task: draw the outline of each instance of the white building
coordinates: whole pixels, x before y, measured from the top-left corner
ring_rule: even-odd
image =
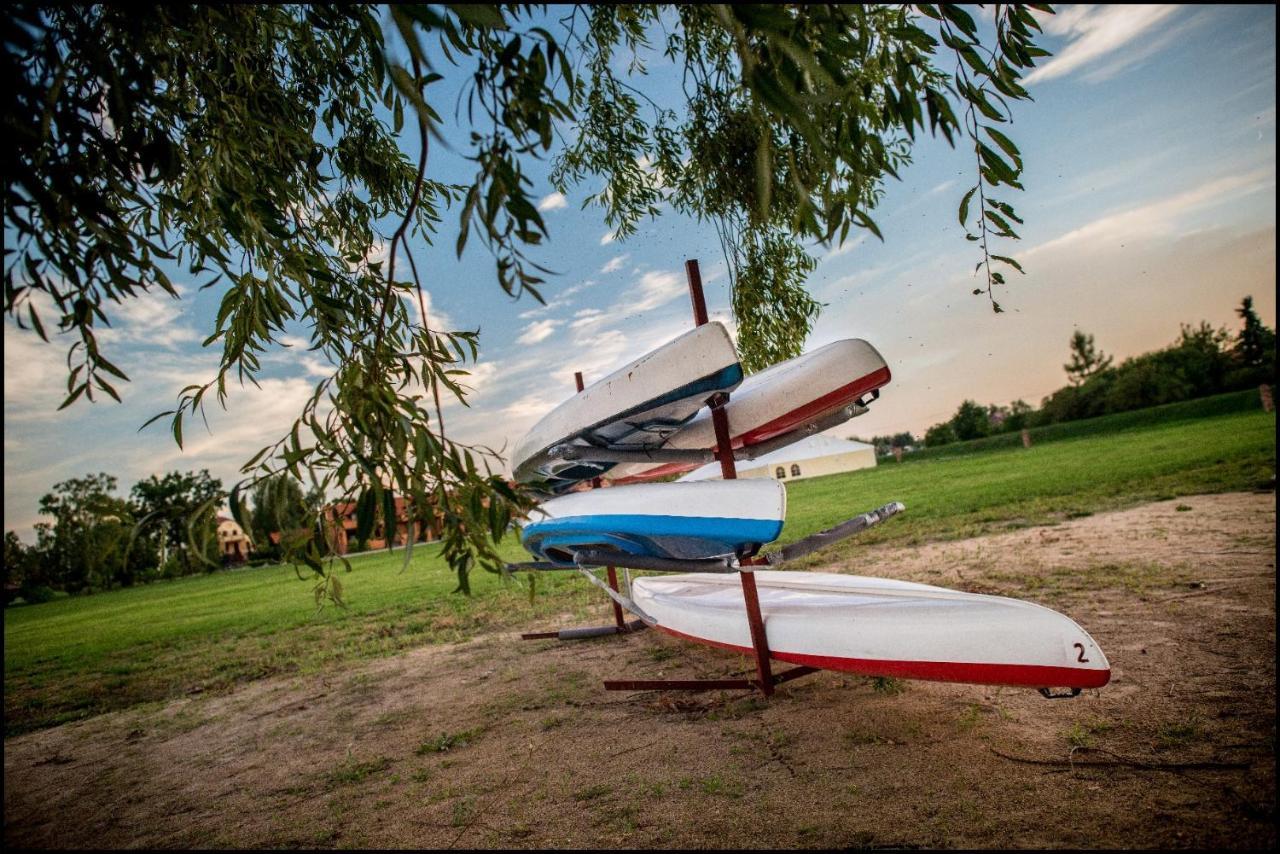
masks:
[[[819,434],[806,438],[754,460],[737,462],[738,478],[769,477],[781,480],[796,480],[874,467],[876,463],[875,448],[869,444]],[[683,481],[717,479],[721,474],[719,461],[692,471],[679,479]]]

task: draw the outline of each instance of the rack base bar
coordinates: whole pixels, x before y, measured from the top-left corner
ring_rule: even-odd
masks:
[[[726,680],[608,680],[603,683],[605,690],[629,691],[669,690],[698,691],[736,689],[754,690],[759,687],[755,680],[744,679],[730,679]]]
[[[734,690],[756,690],[762,687],[756,679],[725,679],[723,680],[608,680],[603,683],[606,690],[627,691],[675,690],[683,691]],[[818,667],[798,666],[772,677],[772,685],[780,684],[818,671]]]
[[[635,619],[620,625],[563,629],[556,631],[523,633],[520,639],[527,640],[549,639],[568,640],[583,639],[636,632],[647,627],[643,620]]]
[[[797,666],[782,673],[774,675],[773,680],[775,685],[795,679],[818,671],[820,668],[805,666]]]
[[[729,573],[739,571],[741,567],[731,558],[717,558],[698,560],[681,560],[629,554],[616,551],[598,551],[589,549],[576,552],[574,556],[576,564],[581,567],[613,566],[632,569],[687,573],[694,572]]]

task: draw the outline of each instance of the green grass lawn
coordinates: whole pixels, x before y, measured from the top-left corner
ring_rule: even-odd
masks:
[[[580,620],[610,620],[608,603],[586,584],[568,574],[540,574],[532,603],[524,579],[511,584],[483,571],[472,575],[473,598],[450,593],[457,583],[433,546],[415,548],[411,565],[401,573],[401,553],[353,558],[354,572],[342,576],[348,608],[315,610],[309,581],[300,581],[291,567],[274,567],[224,573],[5,610],[5,734],[12,734],[113,709],[226,688],[271,674],[314,671],[341,661],[380,655],[429,643],[459,640],[485,631],[543,618],[549,627],[562,626],[565,612]],[[1275,415],[1254,411],[1137,427],[1124,432],[896,465],[788,484],[788,518],[781,542],[794,540],[892,500],[904,501],[908,512],[861,536],[809,558],[811,566],[884,543],[907,544],[1026,526],[1177,495],[1250,489],[1273,477],[1275,469]],[[513,542],[505,550],[513,560],[524,556]]]
[[[1275,415],[1257,411],[1141,427],[1105,436],[1091,435],[1041,444],[900,464],[885,464],[874,469],[801,481],[788,485],[788,517],[781,541],[793,541],[856,513],[897,499],[905,503],[908,511],[891,522],[814,557],[818,561],[876,543],[916,543],[929,539],[965,537],[1187,494],[1251,489],[1275,476]]]

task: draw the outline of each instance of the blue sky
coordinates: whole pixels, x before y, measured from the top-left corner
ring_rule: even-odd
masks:
[[[1026,191],[1010,199],[1026,221],[1020,243],[1003,247],[1028,269],[999,296],[1006,313],[994,316],[986,299],[972,296],[975,255],[956,222],[956,207],[972,179],[972,153],[923,138],[900,182],[891,181],[876,216],[886,241],[853,234],[841,248],[811,247],[820,262],[809,283],[816,297],[827,304],[805,348],[847,337],[864,337],[883,352],[895,375],[871,413],[832,431],[838,437],[923,429],[949,416],[964,398],[1003,404],[1020,397],[1034,404],[1063,383],[1068,340],[1076,327],[1094,334],[1103,350],[1122,358],[1169,343],[1183,321],[1238,326],[1232,309],[1249,293],[1266,323],[1275,326],[1275,7],[1073,6],[1046,20],[1044,46],[1056,53],[1029,80],[1035,102],[1017,105],[1011,135],[1024,153]],[[545,165],[532,170],[552,239],[536,257],[557,272],[544,290],[548,305],[508,298],[496,284],[490,257],[475,243],[460,262],[454,257],[455,215],[447,217],[436,245],[415,248],[430,293],[432,324],[481,329],[481,357],[473,368],[471,406],[446,409],[449,436],[508,448],[547,410],[572,394],[575,369],[591,381],[687,329],[691,323],[682,269],[685,258],[700,259],[711,314],[728,322],[728,282],[714,230],[666,210],[627,241],[612,240],[599,208],[580,209],[590,187],[560,197],[547,182]],[[228,410],[209,409],[209,430],[190,424],[185,452],[174,445],[163,421],[138,433],[144,420],[171,406],[182,386],[212,377],[217,355],[201,348],[221,294],[188,286],[181,301],[149,296],[118,308],[112,330],[100,336],[112,359],[130,374],[120,406],[109,401],[55,412],[65,393],[65,342],[47,345],[5,321],[5,527],[30,540],[39,497],[57,481],[98,471],[115,474],[123,490],[154,472],[208,468],[230,486],[242,461],[283,433],[329,366],[305,351],[304,328],[264,360],[262,388],[234,388]],[[462,154],[435,147],[428,174],[442,180],[469,184],[471,169]],[[644,89],[671,103],[680,95],[675,71],[655,54]]]

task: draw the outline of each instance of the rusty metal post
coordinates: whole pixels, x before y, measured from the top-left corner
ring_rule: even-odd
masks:
[[[1032,445],[1032,440],[1028,429],[1021,429],[1021,438],[1024,448],[1030,448]]]
[[[767,638],[759,605],[758,593],[753,572],[739,572],[744,598],[744,603],[753,644],[760,690],[767,696],[772,695],[774,686]],[[712,404],[712,417],[717,443],[717,452],[724,481],[736,479],[736,467],[727,417],[723,407],[728,396],[722,396]],[[709,322],[699,266],[696,259],[689,259],[685,265],[696,327]]]
[[[611,600],[616,625],[619,632],[627,631],[626,620],[622,609],[617,600]],[[607,568],[607,577],[610,588],[616,593],[620,593],[617,579],[616,568],[610,564]],[[574,375],[576,390],[581,393],[584,389],[584,380],[582,372],[576,371]],[[601,488],[601,479],[597,477],[592,479],[592,488]]]
[[[692,304],[695,326],[700,326],[708,323],[708,316],[698,262],[695,258],[685,261],[685,267]]]

